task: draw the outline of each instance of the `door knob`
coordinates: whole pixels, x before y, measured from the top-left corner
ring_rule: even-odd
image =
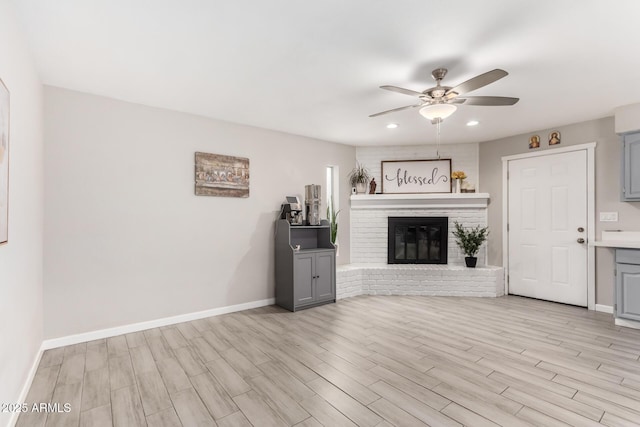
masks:
[[[585,243],[585,239],[583,238],[579,238],[578,237],[577,242],[581,244]]]
[[[583,232],[585,231],[583,227],[578,227],[577,230],[579,232]]]

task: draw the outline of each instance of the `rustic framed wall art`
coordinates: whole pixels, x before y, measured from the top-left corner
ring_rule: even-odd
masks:
[[[195,152],[195,195],[204,196],[239,197],[245,198],[249,197],[249,184],[250,180],[249,167],[249,159],[245,158],[215,154]]]
[[[382,161],[381,170],[382,177],[381,181],[383,194],[432,193],[451,193],[451,159],[434,159],[432,160],[426,160]]]

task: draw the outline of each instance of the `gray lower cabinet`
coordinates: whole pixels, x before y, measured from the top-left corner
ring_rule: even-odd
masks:
[[[335,284],[335,249],[328,252],[321,252],[316,254],[315,289],[316,294],[315,297],[317,302],[335,300],[336,295]]]
[[[616,249],[616,280],[615,317],[640,321],[640,250],[624,249]]]
[[[335,301],[336,296],[335,271],[335,247],[330,241],[330,229],[328,223],[324,220],[320,226],[292,226],[285,220],[278,220],[276,229],[275,252],[276,304],[291,311],[310,307]]]
[[[636,132],[623,135],[622,184],[622,201],[640,201],[640,132]]]
[[[296,306],[301,307],[305,305],[314,304],[335,299],[335,278],[335,255],[333,250],[322,250],[320,251],[311,251],[294,254],[294,284],[293,288]]]
[[[312,303],[315,299],[314,291],[315,291],[314,283],[315,277],[316,257],[314,253],[294,254],[294,262],[293,264],[294,274],[293,278],[294,282],[293,287],[294,301],[297,306],[301,306]]]

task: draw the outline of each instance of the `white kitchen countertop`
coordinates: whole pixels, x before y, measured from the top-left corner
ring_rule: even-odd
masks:
[[[623,248],[636,249],[640,249],[640,242],[626,241],[615,241],[613,240],[609,241],[605,241],[599,240],[601,241],[596,241],[591,244],[592,246],[597,247]]]
[[[640,232],[618,231],[603,231],[601,240],[590,243],[591,246],[598,247],[622,248],[635,249],[640,249]]]

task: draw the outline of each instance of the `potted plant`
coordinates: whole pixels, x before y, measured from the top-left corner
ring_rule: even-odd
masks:
[[[332,244],[336,245],[337,234],[338,228],[337,217],[340,211],[341,210],[335,211],[333,197],[327,207],[327,218],[329,222],[330,226],[330,239]]]
[[[351,186],[356,188],[357,194],[362,194],[366,193],[367,184],[368,184],[370,180],[370,176],[369,172],[365,167],[358,163],[357,163],[355,168],[348,175]]]
[[[474,228],[465,229],[464,227],[457,222],[454,222],[455,228],[453,235],[455,236],[457,245],[460,247],[465,254],[465,262],[467,267],[475,268],[477,261],[476,255],[480,247],[486,240],[489,232],[487,227],[480,227],[479,225]]]

